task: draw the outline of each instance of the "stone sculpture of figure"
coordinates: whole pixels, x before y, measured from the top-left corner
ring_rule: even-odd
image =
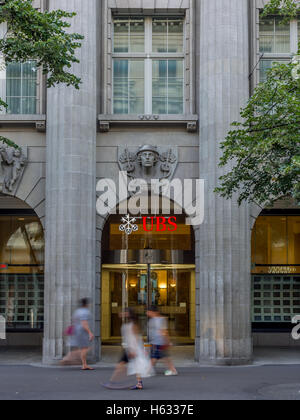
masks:
[[[13,151],[12,162],[12,175],[6,187],[10,192],[13,191],[13,187],[20,175],[22,168],[25,164],[25,158],[23,157],[20,149],[16,149]]]
[[[11,147],[7,147],[3,145],[0,145],[0,155],[1,167],[4,177],[3,182],[4,186],[7,191],[12,192],[15,184],[19,178],[23,167],[25,166],[26,160],[22,153],[21,149],[15,149]]]
[[[144,179],[149,185],[153,179],[171,179],[176,169],[178,162],[178,151],[176,146],[155,146],[146,144],[137,148],[125,146],[125,147],[120,146],[118,156],[119,164],[122,171],[126,172],[128,177],[132,180],[138,179],[136,180]]]
[[[144,168],[145,172],[149,172],[156,165],[159,160],[159,153],[156,146],[145,145],[141,147],[140,148],[137,153],[137,159],[139,164]]]

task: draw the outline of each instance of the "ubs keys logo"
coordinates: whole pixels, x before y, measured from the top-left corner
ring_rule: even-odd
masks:
[[[292,320],[293,325],[294,324],[299,324],[295,326],[292,331],[292,338],[295,340],[299,340],[300,338],[300,315],[296,315]]]
[[[0,340],[6,340],[6,321],[4,317],[0,315]]]

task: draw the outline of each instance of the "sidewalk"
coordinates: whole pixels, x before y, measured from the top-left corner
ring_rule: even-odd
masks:
[[[254,353],[254,360],[251,366],[294,365],[300,365],[300,349],[290,348],[255,348]],[[15,348],[8,349],[0,348],[0,365],[5,366],[42,366],[42,360],[41,349],[31,348],[24,349],[24,348],[19,349]],[[199,367],[199,364],[194,361],[194,346],[181,346],[179,347],[174,347],[172,351],[172,356],[177,367],[181,368],[186,367]],[[118,362],[120,355],[120,348],[117,346],[105,346],[102,350],[102,361],[96,365],[99,367],[105,367],[109,368],[113,366]]]
[[[228,367],[187,367],[179,369],[179,376],[169,378],[163,375],[163,368],[156,369],[156,376],[148,378],[144,381],[145,390],[141,391],[131,391],[129,386],[136,384],[135,377],[128,378],[128,385],[128,389],[116,390],[109,390],[100,385],[107,382],[111,376],[113,369],[97,367],[94,372],[82,372],[79,367],[45,369],[29,366],[0,366],[0,377],[5,379],[0,382],[0,401],[11,400],[68,400],[73,401],[84,400],[105,400],[105,407],[112,407],[115,400],[118,407],[119,402],[129,401],[128,407],[140,406],[141,401],[156,400],[162,401],[162,405],[172,401],[184,401],[212,400],[300,400],[300,365],[280,366]],[[200,402],[193,406],[198,417],[203,416],[203,408]]]

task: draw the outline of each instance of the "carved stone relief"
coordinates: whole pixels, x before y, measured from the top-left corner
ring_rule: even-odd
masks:
[[[134,179],[143,179],[149,182],[153,179],[161,179],[159,180],[167,179],[171,180],[172,179],[178,163],[178,148],[173,146],[158,146],[144,145],[137,148],[125,146],[120,146],[118,151],[119,153],[118,159],[121,170],[127,172],[129,178]]]
[[[0,192],[7,193],[12,193],[16,188],[23,174],[25,167],[27,163],[27,148],[23,149],[17,149],[8,146],[3,143],[0,143]]]

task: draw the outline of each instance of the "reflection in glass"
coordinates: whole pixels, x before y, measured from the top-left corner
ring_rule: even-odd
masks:
[[[260,25],[260,53],[290,53],[290,23],[282,24],[282,18],[278,17],[272,18],[262,18]]]
[[[288,263],[292,265],[295,264],[300,264],[300,217],[292,216],[288,218]]]
[[[286,60],[274,60],[262,59],[260,62],[260,82],[262,83],[266,81],[267,79],[267,72],[276,64],[286,64],[289,62]]]
[[[152,42],[152,48],[153,52],[162,53],[179,53],[183,52],[184,39],[183,34],[184,34],[183,29],[184,28],[183,19],[179,18],[178,19],[172,18],[164,19],[166,18],[154,18],[153,21],[152,31],[153,35]]]
[[[300,267],[296,267],[296,265],[300,264],[300,216],[260,216],[257,220],[253,231],[252,240],[252,255],[253,273],[268,273],[268,267],[274,265],[293,266],[293,273],[300,273]]]
[[[44,236],[43,229],[37,217],[24,215],[26,216],[0,216],[0,262],[4,263],[8,265],[8,270],[0,270],[0,314],[4,316],[7,320],[7,325],[8,329],[42,329],[44,318]]]
[[[114,92],[114,114],[135,114],[144,112],[144,62],[140,60],[124,60],[114,59],[114,84],[113,88]]]
[[[153,96],[153,113],[158,114],[182,114],[184,111],[184,89],[183,64],[183,60],[153,60],[153,78],[152,82]]]
[[[19,63],[8,63],[6,67],[6,101],[8,105],[7,112],[11,114],[36,114],[37,98],[37,69],[35,61],[30,61],[21,64]]]
[[[114,20],[114,52],[117,53],[144,52],[145,46],[145,38],[144,19],[137,19],[119,18]]]
[[[194,266],[174,266],[153,265],[149,271],[147,266],[113,265],[104,265],[102,273],[102,339],[104,343],[120,343],[122,321],[120,314],[128,307],[133,308],[138,315],[141,330],[146,339],[148,333],[147,328],[148,322],[146,314],[146,309],[149,304],[158,306],[162,314],[168,319],[170,336],[174,338],[173,342],[190,344],[194,342],[195,334],[195,285]],[[150,279],[147,278],[150,272]]]

